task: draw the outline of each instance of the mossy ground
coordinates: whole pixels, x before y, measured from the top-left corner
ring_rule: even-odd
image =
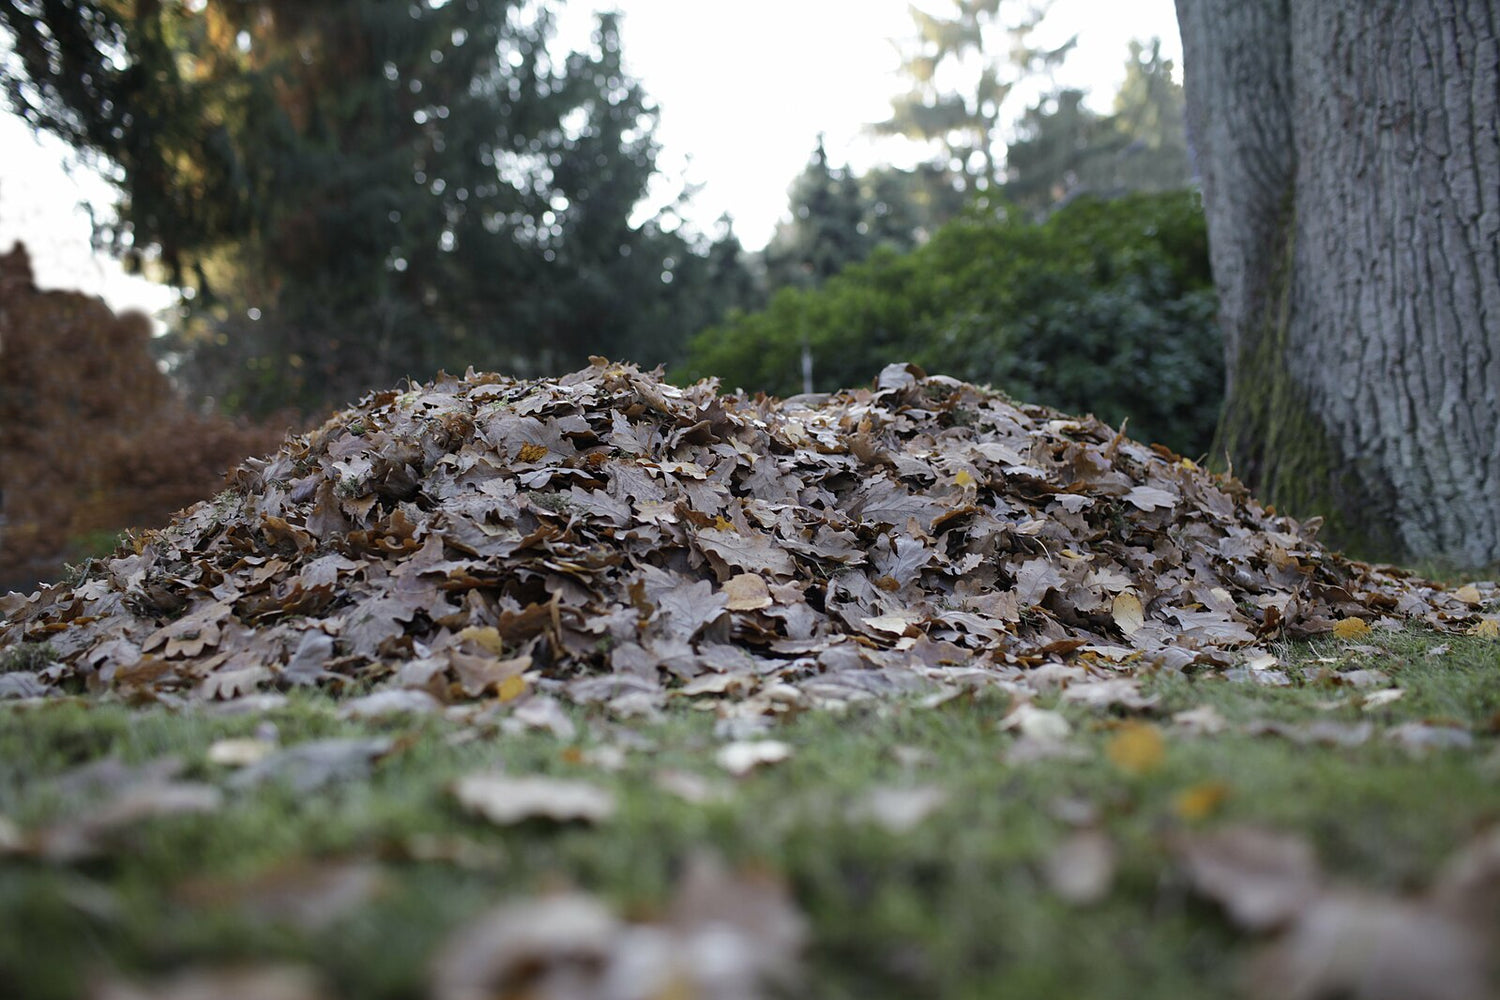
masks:
[[[1044,700],[1073,722],[1077,758],[1007,761],[1014,736],[996,730],[1010,703],[1004,694],[979,692],[930,708],[911,701],[859,704],[842,713],[812,712],[778,722],[769,734],[793,746],[791,759],[733,779],[717,766],[714,714],[684,707],[656,721],[623,723],[579,710],[573,740],[538,731],[511,734],[434,719],[341,720],[337,701],[305,695],[266,715],[229,717],[72,700],[0,709],[0,814],[22,832],[70,822],[81,804],[57,779],[84,764],[111,757],[135,765],[171,754],[185,762],[184,778],[226,786],[224,805],[210,813],[161,817],[127,828],[100,857],[67,863],[0,856],[0,996],[43,999],[77,996],[94,977],[122,974],[142,978],[186,966],[287,960],[316,966],[335,996],[373,999],[425,996],[428,963],[448,933],[497,902],[568,884],[600,895],[628,916],[658,913],[686,856],[708,844],[731,863],[779,873],[811,925],[801,995],[823,997],[1204,997],[1232,995],[1252,942],[1188,890],[1169,849],[1178,831],[1251,821],[1307,836],[1331,877],[1394,893],[1421,888],[1456,847],[1500,819],[1500,643],[1422,633],[1374,634],[1359,643],[1302,644],[1282,650],[1293,685],[1276,689],[1203,676],[1150,678],[1166,755],[1140,773],[1124,773],[1105,753],[1122,717]],[[283,746],[329,736],[391,736],[398,744],[370,773],[303,794],[276,783],[236,790],[207,753],[216,740],[250,735],[270,722]],[[596,826],[531,822],[500,829],[459,810],[447,789],[458,775],[485,769],[586,779],[616,791],[617,814]],[[243,891],[275,872],[345,860],[370,861],[381,873],[377,894],[313,927],[246,904]],[[1118,846],[1118,871],[1104,900],[1084,908],[1061,901],[1045,879],[1045,859],[1083,813]],[[1231,723],[1375,722],[1370,739],[1345,748],[1235,732],[1193,737],[1166,723],[1173,712],[1208,704]],[[898,834],[859,816],[872,788],[937,785],[947,802],[911,830]],[[1396,723],[1433,720],[1461,725],[1476,736],[1472,747],[1413,753],[1382,736]],[[1370,712],[1329,676],[1352,660],[1387,673],[1405,696]],[[729,789],[725,799],[695,804],[660,789],[661,771],[692,772]],[[1219,782],[1224,800],[1213,810],[1183,812],[1181,792]],[[445,837],[441,860],[414,860],[411,845]],[[599,747],[619,748],[618,770],[600,766]]]

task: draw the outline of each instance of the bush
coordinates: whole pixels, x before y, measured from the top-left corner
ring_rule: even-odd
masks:
[[[1129,433],[1198,456],[1209,448],[1222,393],[1223,369],[1203,215],[1195,193],[1137,194],[1114,200],[1079,198],[1043,221],[966,217],[941,228],[929,243],[907,255],[881,251],[812,290],[780,290],[762,312],[736,314],[692,340],[684,376],[718,375],[731,385],[781,395],[800,392],[800,356],[804,342],[813,354],[816,388],[826,391],[865,383],[889,361],[912,360],[928,370],[999,388],[1015,397],[1078,413],[1090,412],[1115,425],[1129,418]]]
[[[60,577],[66,563],[105,553],[122,529],[163,525],[173,512],[221,489],[223,473],[246,456],[271,450],[284,434],[285,424],[248,424],[194,411],[176,392],[150,356],[150,322],[140,314],[115,315],[99,300],[72,292],[37,290],[23,247],[0,255],[0,454],[5,522],[0,532],[0,593]]]

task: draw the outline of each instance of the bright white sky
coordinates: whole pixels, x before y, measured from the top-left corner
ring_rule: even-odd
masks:
[[[787,187],[801,170],[822,131],[832,161],[867,168],[875,163],[911,160],[910,151],[871,138],[865,126],[888,116],[890,98],[903,89],[895,42],[915,36],[906,0],[758,0],[750,5],[731,5],[699,0],[617,0],[626,66],[659,105],[662,182],[657,196],[665,201],[686,182],[701,186],[688,214],[691,225],[710,234],[720,214],[731,213],[741,242],[753,249],[763,246],[786,209]],[[17,120],[0,113],[0,252],[18,238],[27,241],[40,286],[78,289],[101,295],[115,307],[163,308],[171,294],[123,276],[116,264],[90,253],[88,215],[78,209],[81,200],[107,198],[107,189],[97,178],[65,176],[56,143],[37,143]],[[1173,0],[1056,0],[1036,41],[1055,43],[1076,32],[1079,44],[1055,76],[1056,83],[1090,90],[1094,106],[1105,111],[1123,75],[1129,40],[1161,37],[1164,55],[1181,65]],[[585,45],[596,1],[574,0],[563,9],[559,40],[576,48]],[[943,0],[923,0],[924,8],[942,13]],[[1016,100],[1006,113],[1018,116],[1024,103]]]

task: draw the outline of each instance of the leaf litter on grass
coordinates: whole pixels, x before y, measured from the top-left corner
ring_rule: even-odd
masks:
[[[476,372],[378,393],[232,473],[229,490],[141,536],[78,582],[0,598],[0,650],[35,652],[0,674],[0,696],[36,700],[83,691],[175,706],[208,702],[256,713],[295,686],[351,693],[344,716],[363,720],[446,710],[472,720],[572,733],[560,701],[600,706],[620,720],[653,715],[675,699],[715,707],[728,723],[718,763],[737,777],[793,755],[750,723],[771,716],[916,690],[938,705],[962,688],[993,685],[1011,693],[1009,762],[1087,757],[1063,713],[1033,705],[1035,697],[1136,716],[1156,709],[1137,681],[1145,671],[1203,669],[1261,684],[1291,684],[1265,645],[1291,636],[1360,639],[1407,621],[1484,636],[1493,631],[1494,584],[1454,590],[1344,558],[1315,542],[1315,528],[1262,508],[1239,483],[1105,426],[902,365],[888,366],[872,386],[808,402],[721,394],[712,381],[679,389],[654,373],[597,358],[589,368],[557,379],[520,380]],[[661,995],[748,996],[791,966],[801,921],[781,891],[719,872],[691,874],[665,922],[628,923],[582,892],[514,901],[460,930],[433,965],[433,995],[618,996],[617,984],[652,975]],[[452,786],[460,805],[498,822],[607,820],[614,802],[594,785],[481,773]],[[271,777],[307,791],[370,769],[392,742],[326,740],[234,758],[237,791]],[[1102,830],[1083,828],[1061,843],[1045,864],[1046,881],[1065,902],[1089,906],[1110,893],[1118,848]],[[876,789],[850,813],[899,834],[917,827],[947,799],[939,787]],[[1104,744],[1107,756],[1126,778],[1160,768],[1165,744],[1157,726],[1127,721]],[[1334,921],[1334,897],[1310,896],[1297,920],[1314,930],[1278,939],[1263,982],[1295,975],[1315,929]],[[693,802],[728,794],[699,775],[662,772],[661,789]],[[1177,730],[1210,735],[1228,726],[1208,708],[1176,713]],[[1210,815],[1227,792],[1217,787],[1180,807],[1185,818]],[[1446,729],[1402,736],[1412,746],[1445,745]],[[1275,735],[1324,743],[1329,733],[1285,726]],[[142,816],[176,808],[158,789]]]

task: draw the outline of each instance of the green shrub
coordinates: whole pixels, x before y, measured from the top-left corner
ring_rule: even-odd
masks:
[[[966,217],[941,228],[929,243],[910,253],[879,252],[814,289],[783,289],[762,312],[738,313],[693,339],[685,376],[718,375],[731,385],[785,396],[801,390],[800,355],[805,342],[813,354],[816,389],[829,390],[863,384],[890,361],[910,360],[933,372],[994,386],[1018,398],[1078,413],[1092,412],[1115,426],[1128,417],[1130,434],[1196,456],[1208,449],[1222,393],[1223,371],[1204,221],[1195,193],[1139,194],[1113,200],[1079,198],[1043,221]]]

